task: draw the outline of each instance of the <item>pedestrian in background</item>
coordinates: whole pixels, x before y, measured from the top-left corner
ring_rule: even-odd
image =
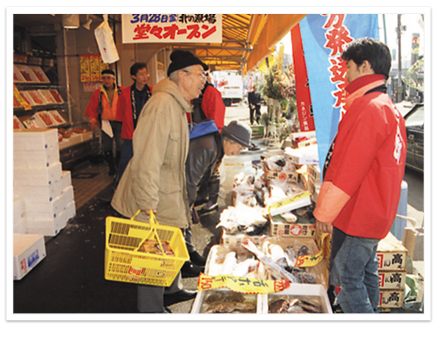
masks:
[[[144,106],[152,95],[152,87],[147,84],[149,80],[149,75],[147,65],[141,62],[136,62],[131,66],[130,71],[131,77],[134,81],[132,85],[124,88],[123,87],[117,108],[117,120],[122,122],[122,128],[121,135],[123,142],[120,160],[116,172],[114,187],[116,187],[127,165],[133,154],[132,141],[133,137],[133,133],[137,125],[138,118]]]
[[[115,72],[110,69],[106,69],[101,72],[102,79],[102,83],[101,87],[93,92],[85,113],[88,116],[92,131],[96,134],[98,126],[101,130],[101,135],[102,151],[104,158],[109,168],[109,175],[113,176],[115,172],[120,157],[122,145],[121,132],[121,124],[116,118],[117,107],[121,89],[115,82]]]
[[[253,91],[249,92],[248,95],[248,100],[250,112],[250,121],[251,125],[253,125],[255,121],[258,125],[261,115],[260,109],[261,107],[261,94],[259,93],[256,85],[253,86]]]
[[[347,87],[346,112],[339,124],[337,133],[326,158],[323,174],[324,178],[314,212],[318,230],[324,233],[332,233],[332,240],[330,264],[330,283],[329,296],[334,296],[333,287],[338,286],[340,290],[334,303],[339,305],[344,313],[378,313],[379,291],[378,263],[376,254],[378,242],[387,235],[394,221],[397,212],[405,166],[406,152],[406,133],[404,120],[386,92],[387,88],[385,82],[388,78],[391,65],[391,57],[389,49],[386,45],[374,39],[365,38],[354,41],[342,54],[342,59],[347,62],[346,77],[349,83]]]

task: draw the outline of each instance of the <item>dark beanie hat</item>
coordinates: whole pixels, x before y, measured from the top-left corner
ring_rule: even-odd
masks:
[[[194,56],[191,52],[183,50],[176,50],[171,53],[170,58],[172,62],[169,66],[167,73],[168,76],[173,72],[184,68],[189,66],[196,65],[200,65],[203,67],[204,71],[208,71],[208,66],[204,63],[198,58]]]
[[[234,120],[227,124],[229,125],[223,127],[222,132],[223,136],[227,137],[232,140],[246,147],[250,147],[251,133],[252,132],[249,126],[238,121]]]
[[[112,70],[110,69],[106,69],[102,71],[101,73],[102,77],[104,75],[111,75],[115,77],[115,72]]]

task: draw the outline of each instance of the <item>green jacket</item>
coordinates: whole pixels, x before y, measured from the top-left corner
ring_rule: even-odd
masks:
[[[185,99],[176,83],[166,78],[154,86],[154,92],[142,110],[133,137],[133,148],[134,154],[127,167],[118,185],[111,204],[115,210],[126,217],[132,217],[139,210],[143,210],[135,220],[147,221],[144,211],[155,210],[157,219],[160,224],[184,228],[188,227],[191,221],[187,195],[185,169],[185,164],[189,147],[189,137],[186,113],[192,110],[191,104]]]

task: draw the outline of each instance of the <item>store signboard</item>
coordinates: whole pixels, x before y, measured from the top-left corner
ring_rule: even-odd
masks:
[[[222,43],[222,14],[122,14],[122,39],[123,43],[169,43],[173,42],[184,43]]]
[[[378,39],[378,14],[312,14],[305,17],[299,22],[308,75],[313,115],[314,119],[321,171],[329,148],[336,133],[341,116],[344,111],[345,97],[344,89],[348,84],[345,76],[346,64],[341,58],[342,53],[349,43],[359,38],[366,37]]]

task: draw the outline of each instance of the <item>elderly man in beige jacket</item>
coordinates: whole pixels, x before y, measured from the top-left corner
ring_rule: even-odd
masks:
[[[160,224],[173,226],[181,228],[183,232],[190,225],[191,221],[186,189],[185,166],[189,145],[189,136],[186,113],[192,110],[190,101],[200,95],[206,81],[205,72],[208,67],[188,51],[176,50],[171,55],[171,63],[168,70],[168,78],[164,79],[154,86],[154,93],[142,110],[133,138],[133,157],[129,163],[120,181],[111,203],[114,209],[122,215],[129,218],[135,215],[137,211],[142,210],[137,219],[143,221],[149,221],[148,213],[152,210]],[[140,312],[159,313],[166,312],[166,306],[195,297],[196,292],[187,291],[182,289],[180,273],[169,288],[149,285],[138,285],[138,308]]]

